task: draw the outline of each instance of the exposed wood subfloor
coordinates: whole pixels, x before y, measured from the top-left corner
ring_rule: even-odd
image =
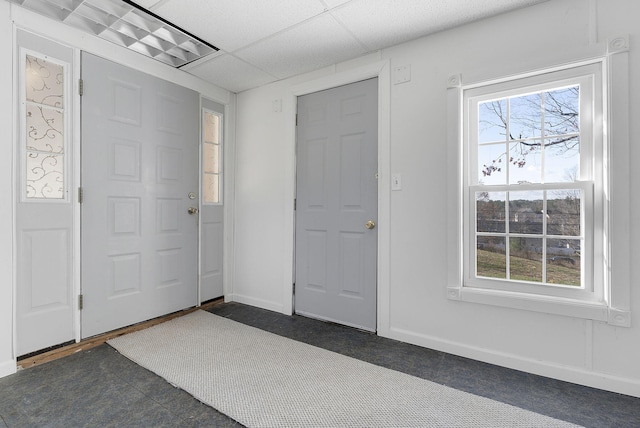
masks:
[[[145,329],[153,326],[190,313],[199,309],[208,310],[214,306],[223,303],[223,298],[219,298],[207,302],[198,307],[194,307],[186,309],[126,327],[88,338],[77,343],[75,343],[17,360],[17,366],[18,370],[29,368],[67,356],[96,347],[113,338],[126,334]]]

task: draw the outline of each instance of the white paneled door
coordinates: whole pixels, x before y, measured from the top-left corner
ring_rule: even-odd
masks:
[[[83,52],[82,69],[84,92],[82,99],[82,181],[83,195],[81,229],[82,233],[82,338],[88,337],[192,306],[197,305],[198,190],[199,96],[193,91]]]
[[[377,78],[298,97],[296,213],[295,309],[296,313],[372,331],[376,331],[377,273],[377,232],[375,227],[377,209]]]
[[[73,49],[23,31],[17,31],[18,61],[16,80],[18,87],[18,126],[16,150],[16,245],[17,249],[16,336],[16,355],[20,356],[74,339],[74,235],[73,218],[74,212],[72,155],[74,150],[71,138],[72,98],[70,89]]]

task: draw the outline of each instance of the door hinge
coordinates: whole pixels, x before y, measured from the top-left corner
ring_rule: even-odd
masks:
[[[84,197],[83,187],[78,187],[78,203],[82,204],[83,202],[83,195]]]
[[[298,210],[297,209],[297,198],[294,198],[294,211]]]
[[[298,115],[296,112],[295,121],[295,126],[298,126]]]
[[[296,287],[296,283],[294,282],[292,286],[293,294],[294,295],[295,295]]]
[[[82,96],[83,96],[84,88],[84,83],[83,79],[79,79],[79,95]]]
[[[84,295],[80,294],[78,296],[78,306],[79,310],[82,310],[83,308],[84,303],[83,302],[83,296]]]

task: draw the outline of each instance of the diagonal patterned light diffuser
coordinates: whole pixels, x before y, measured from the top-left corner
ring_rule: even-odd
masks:
[[[179,67],[220,50],[211,44],[191,34],[129,0],[8,0],[11,2],[66,24],[77,28],[175,67]]]

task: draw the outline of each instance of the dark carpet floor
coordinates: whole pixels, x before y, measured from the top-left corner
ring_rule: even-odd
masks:
[[[0,379],[0,427],[226,427],[239,426],[235,421],[196,400],[188,394],[127,359],[106,344],[55,361],[31,368]],[[382,366],[559,419],[588,427],[640,427],[640,399],[550,379],[471,360],[380,337],[350,328],[297,316],[288,316],[235,303],[216,305],[209,312],[258,328]]]

